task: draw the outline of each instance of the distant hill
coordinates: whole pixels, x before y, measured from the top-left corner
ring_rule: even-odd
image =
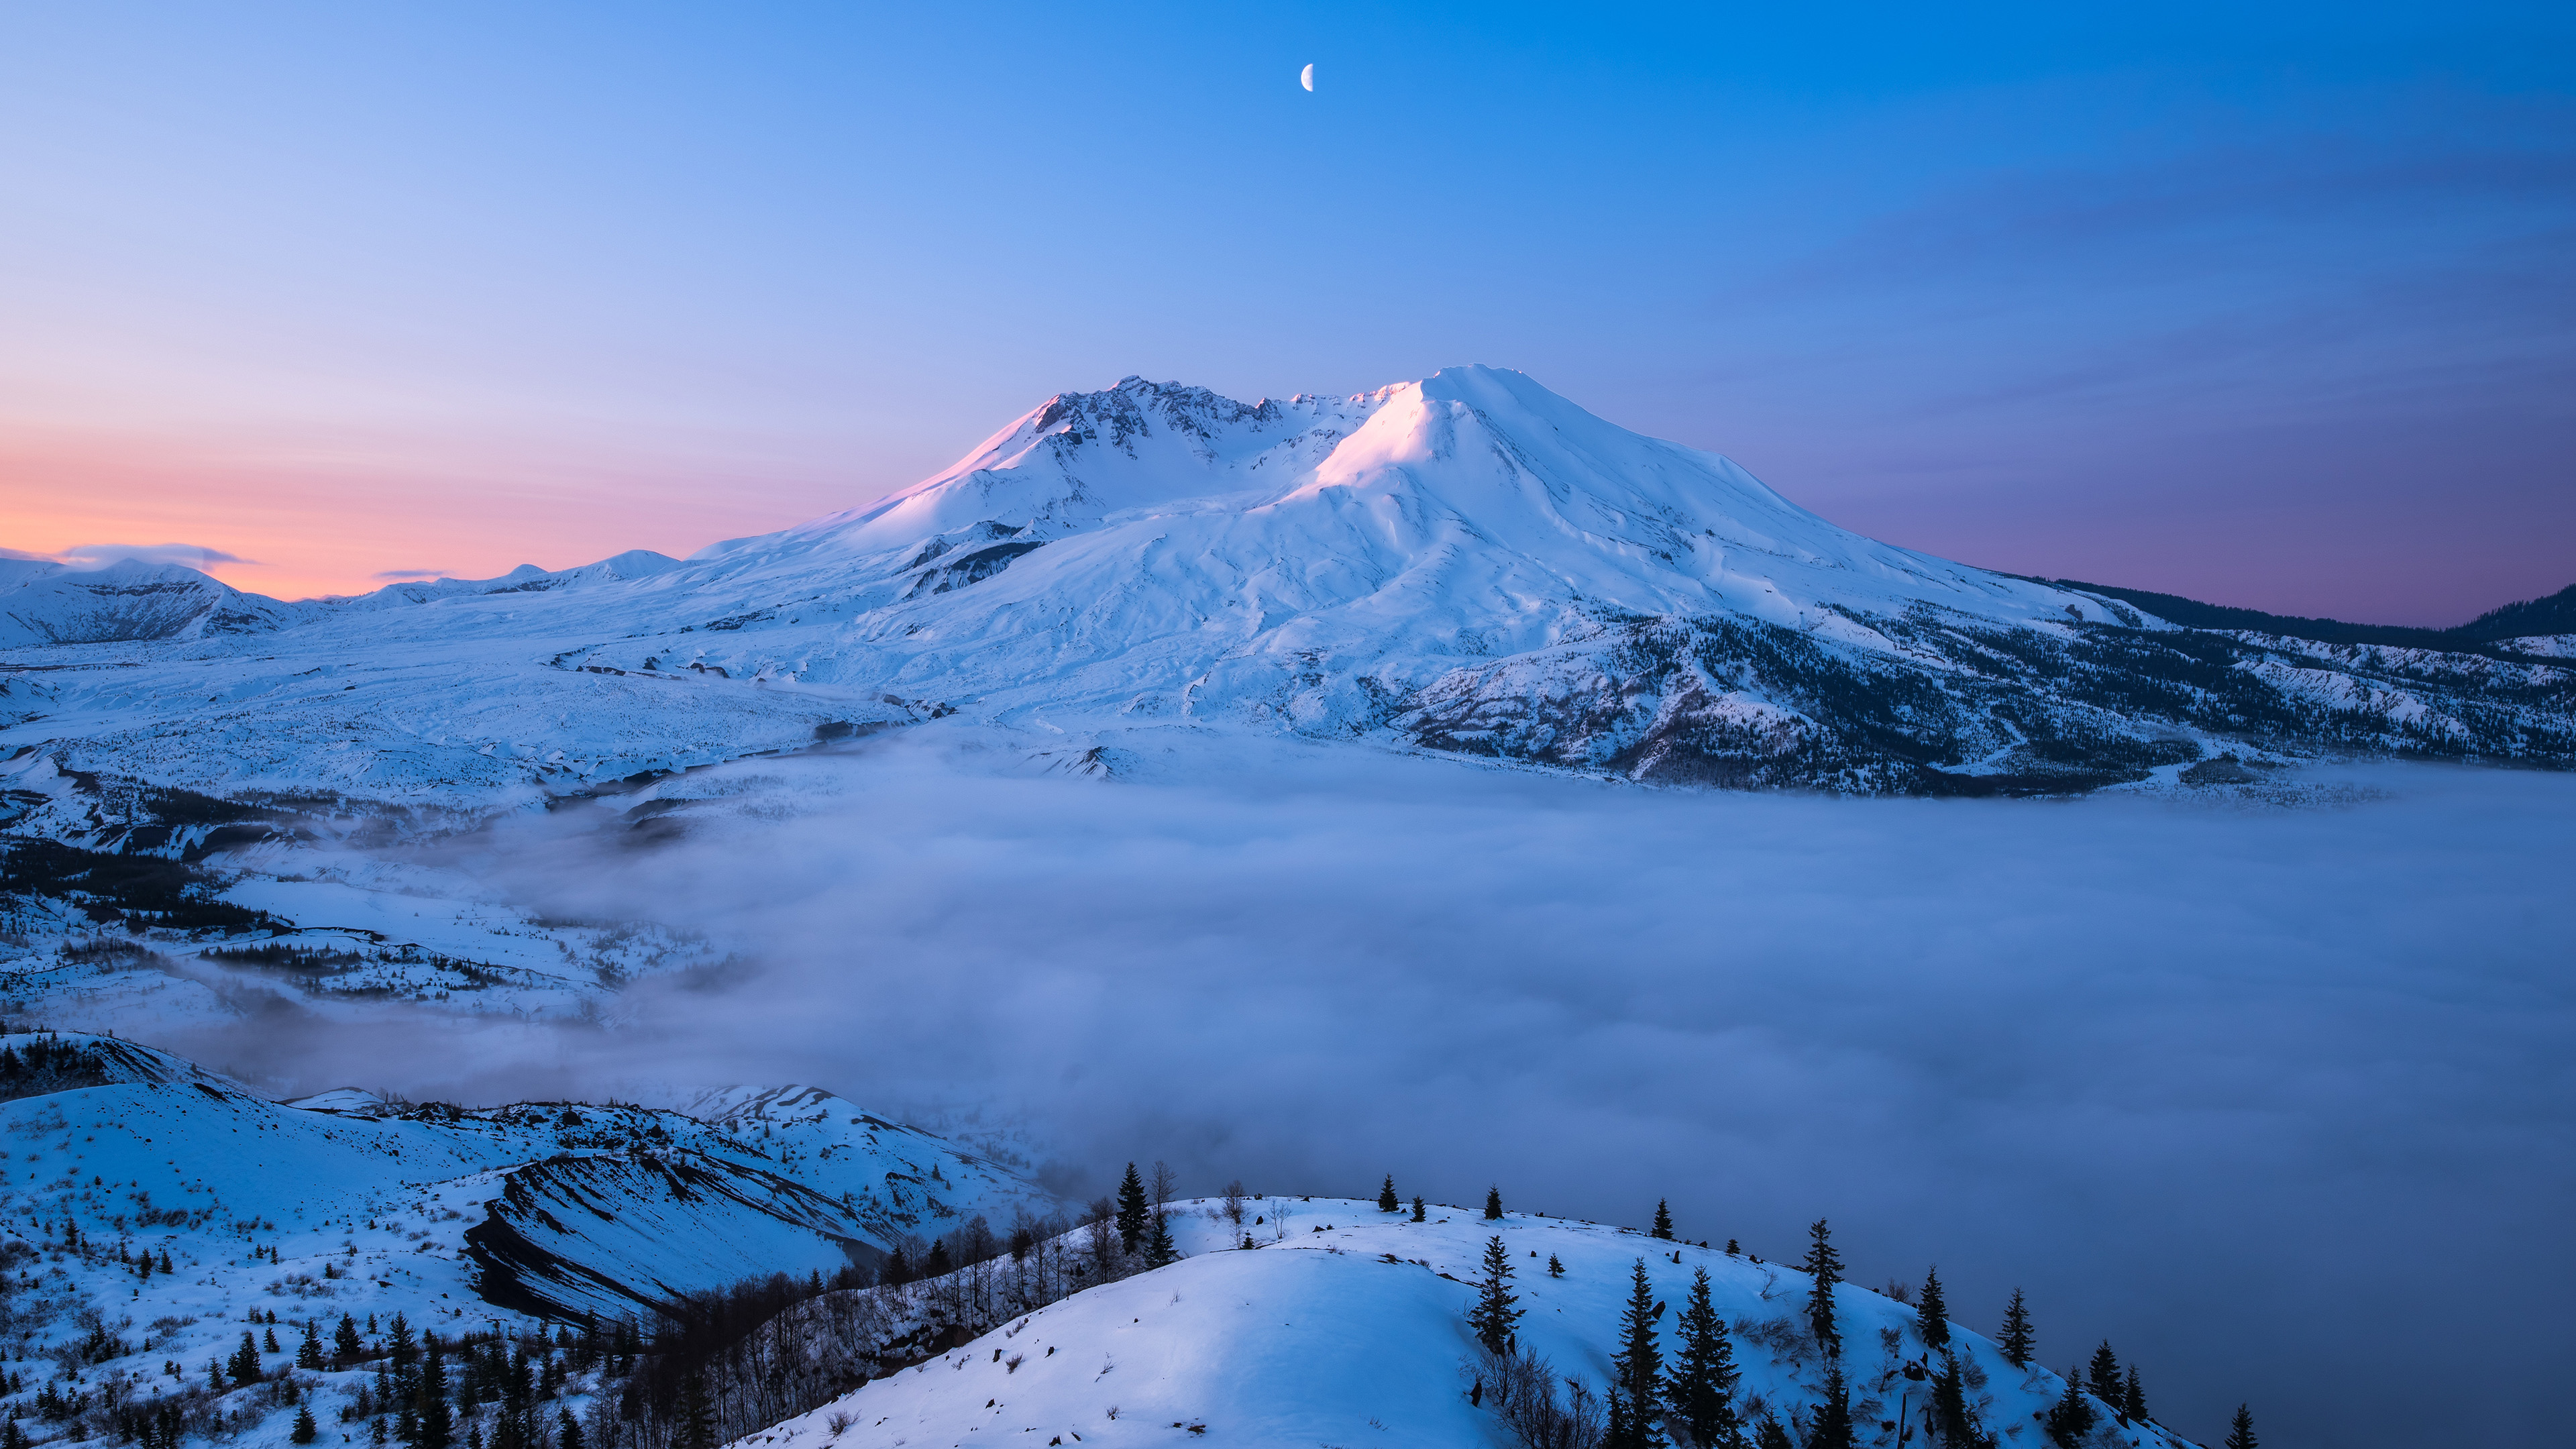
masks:
[[[2449,650],[2510,638],[2576,633],[2576,585],[2539,599],[2509,603],[2479,616],[2468,624],[2440,630],[2273,614],[2257,610],[2206,603],[2176,595],[2062,579],[2032,579],[2062,589],[2101,595],[2132,603],[2170,622],[2192,628],[2257,632],[2338,644],[2371,644]]]

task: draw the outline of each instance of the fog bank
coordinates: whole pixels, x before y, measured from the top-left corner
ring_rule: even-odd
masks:
[[[2241,1398],[2273,1446],[2542,1442],[2554,1376],[2576,1342],[2560,1300],[2576,1277],[2564,1221],[2576,1198],[2576,995],[2568,979],[2576,778],[2447,768],[2379,767],[2343,775],[2364,797],[2301,809],[2104,799],[2064,802],[1873,801],[1661,791],[1283,746],[1241,764],[1139,747],[1121,780],[1040,775],[922,737],[835,758],[734,767],[689,782],[711,802],[668,844],[579,811],[496,830],[460,861],[553,914],[660,919],[736,945],[726,971],[633,987],[604,1028],[401,1024],[321,1035],[276,1020],[198,1049],[318,1088],[353,1080],[469,1099],[795,1079],[882,1107],[966,1101],[1024,1113],[1096,1193],[1127,1158],[1170,1158],[1195,1188],[1238,1176],[1264,1190],[1367,1193],[1391,1170],[1401,1190],[1466,1204],[1495,1182],[1513,1206],[1640,1225],[1669,1196],[1682,1233],[1790,1258],[1809,1218],[1830,1216],[1862,1283],[1941,1269],[1957,1319],[1990,1335],[2015,1284],[2030,1292],[2046,1361],[2061,1369],[2105,1338],[2141,1367],[2158,1418],[2213,1444]]]

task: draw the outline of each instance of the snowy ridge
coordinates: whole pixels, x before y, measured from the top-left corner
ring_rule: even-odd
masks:
[[[756,1274],[825,1272],[870,1261],[910,1233],[898,1212],[853,1207],[867,1182],[935,1233],[974,1214],[1053,1205],[1042,1189],[929,1136],[897,1132],[882,1150],[858,1139],[836,1147],[827,1179],[805,1180],[807,1163],[676,1111],[579,1103],[534,1103],[485,1110],[394,1103],[354,1088],[278,1105],[163,1051],[78,1032],[0,1036],[16,1060],[34,1043],[86,1056],[41,1082],[8,1076],[19,1096],[0,1102],[0,1139],[14,1164],[0,1201],[19,1238],[0,1244],[0,1255],[28,1278],[8,1320],[16,1349],[40,1357],[103,1323],[153,1326],[139,1344],[120,1338],[61,1370],[124,1395],[153,1392],[165,1358],[192,1365],[231,1352],[247,1312],[264,1309],[315,1321],[404,1313],[416,1328],[441,1330],[643,1311]],[[258,1422],[254,1442],[284,1442],[285,1405],[245,1387],[236,1405]],[[867,1116],[829,1094],[800,1090],[799,1102],[842,1119]]]
[[[1076,1294],[735,1444],[735,1449],[1024,1442],[1102,1449],[1183,1441],[1248,1446],[1383,1443],[1475,1449],[1514,1440],[1478,1394],[1476,1344],[1465,1320],[1488,1239],[1500,1236],[1514,1267],[1521,1343],[1599,1394],[1608,1381],[1633,1265],[1643,1262],[1655,1300],[1678,1310],[1698,1269],[1706,1271],[1739,1368],[1738,1407],[1750,1426],[1767,1413],[1796,1432],[1814,1419],[1826,1363],[1803,1321],[1810,1280],[1797,1270],[1616,1227],[1513,1213],[1490,1223],[1471,1210],[1436,1208],[1424,1224],[1355,1200],[1263,1198],[1246,1205],[1251,1248],[1210,1202],[1175,1203],[1170,1220],[1185,1257],[1174,1265]],[[1913,1443],[1925,1443],[1929,1377],[1942,1362],[1922,1341],[1912,1308],[1845,1282],[1836,1288],[1836,1315],[1859,1444],[1895,1444],[1900,1415]],[[2041,1445],[2040,1419],[2064,1392],[2064,1378],[2041,1367],[2015,1368],[1991,1340],[1953,1324],[1950,1345],[1964,1366],[1970,1409],[2005,1444]],[[2157,1425],[2102,1416],[2109,1442],[2138,1449],[2189,1443]],[[1674,1314],[1657,1315],[1664,1356],[1672,1357]]]

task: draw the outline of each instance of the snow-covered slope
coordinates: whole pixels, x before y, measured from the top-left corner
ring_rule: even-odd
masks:
[[[1514,1213],[1494,1224],[1467,1210],[1435,1210],[1422,1225],[1351,1200],[1256,1200],[1250,1250],[1200,1202],[1177,1205],[1173,1220],[1187,1258],[1175,1265],[1077,1294],[739,1443],[737,1449],[1080,1443],[1086,1449],[1196,1442],[1240,1446],[1395,1444],[1479,1449],[1511,1441],[1487,1403],[1475,1402],[1475,1343],[1465,1321],[1488,1238],[1500,1236],[1515,1267],[1521,1342],[1599,1394],[1607,1382],[1633,1266],[1643,1261],[1657,1302],[1679,1309],[1697,1270],[1706,1269],[1740,1369],[1740,1411],[1803,1427],[1819,1402],[1825,1361],[1802,1321],[1809,1280],[1795,1270],[1618,1228]],[[1920,1339],[1912,1308],[1845,1283],[1837,1289],[1837,1324],[1861,1442],[1893,1444],[1899,1417],[1922,1444],[1928,1370],[1941,1365]],[[1953,1327],[1977,1416],[2007,1444],[2045,1444],[2037,1422],[2065,1387],[2055,1372],[2016,1368],[1983,1336]],[[2153,1423],[2134,1423],[2101,1442],[2140,1447],[2181,1443]],[[1674,1315],[1657,1317],[1662,1352],[1672,1355]]]
[[[0,745],[38,745],[70,766],[227,794],[256,790],[491,806],[956,714],[1000,727],[1093,740],[1172,723],[1292,731],[1678,780],[1949,793],[2088,788],[2236,747],[2378,749],[2556,762],[2576,758],[2576,676],[2541,656],[2337,651],[2306,641],[2175,629],[2114,599],[1972,568],[1864,538],[1797,507],[1721,456],[1635,435],[1512,372],[1469,366],[1363,395],[1241,402],[1144,380],[1053,399],[995,434],[956,466],[876,504],[675,561],[637,552],[569,571],[397,586],[360,598],[274,606],[248,634],[217,612],[103,632],[77,607],[19,609],[15,673],[0,674]]]
[[[487,1110],[393,1104],[351,1089],[281,1106],[164,1052],[107,1037],[21,1032],[0,1036],[0,1080],[28,1093],[0,1103],[0,1134],[14,1167],[0,1191],[0,1213],[51,1252],[47,1310],[18,1305],[17,1328],[38,1349],[56,1334],[82,1332],[81,1309],[193,1324],[160,1330],[151,1352],[194,1364],[208,1352],[227,1352],[247,1308],[291,1308],[301,1316],[406,1312],[414,1324],[636,1312],[759,1274],[824,1272],[871,1261],[917,1229],[941,1234],[973,1214],[1052,1205],[1042,1189],[938,1139],[894,1127],[841,1140],[819,1177],[808,1160],[676,1111],[572,1103],[523,1104]],[[34,1046],[83,1052],[92,1067],[28,1086],[12,1066]],[[874,1120],[825,1093],[797,1095],[846,1119]],[[142,1254],[167,1255],[169,1268],[137,1276]]]

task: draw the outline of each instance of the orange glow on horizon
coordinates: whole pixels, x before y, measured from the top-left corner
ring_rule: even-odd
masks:
[[[561,444],[530,449],[507,461],[374,444],[329,451],[171,440],[126,434],[15,431],[0,432],[0,547],[48,556],[87,546],[189,544],[243,559],[201,567],[235,588],[282,599],[368,592],[418,569],[464,578],[495,576],[524,563],[565,569],[637,547],[682,557],[720,539],[772,531],[857,501],[851,488],[771,460],[766,471],[805,475],[753,479],[715,459],[568,456]]]

